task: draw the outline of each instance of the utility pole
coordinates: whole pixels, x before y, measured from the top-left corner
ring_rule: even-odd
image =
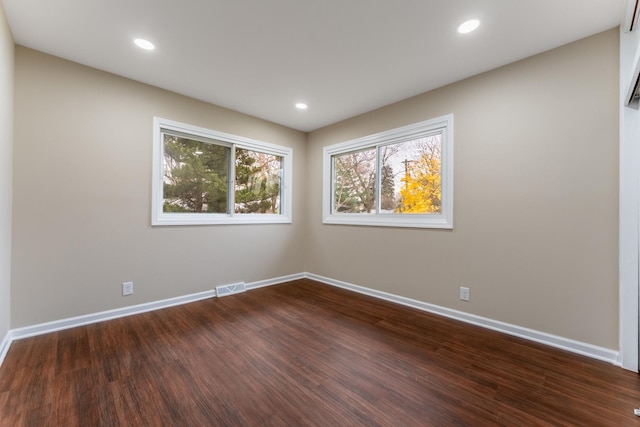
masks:
[[[405,192],[408,192],[408,183],[410,175],[409,172],[408,168],[409,164],[415,162],[414,160],[405,159],[405,160],[400,162],[404,164],[405,172]],[[404,205],[404,201],[402,200],[401,199],[400,209],[399,209],[401,213],[403,210]]]

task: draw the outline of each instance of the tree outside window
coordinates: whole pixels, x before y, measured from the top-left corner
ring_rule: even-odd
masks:
[[[441,134],[430,136],[400,143],[387,145],[372,149],[350,152],[334,156],[334,213],[385,213],[408,214],[414,213],[425,214],[441,213],[441,199],[442,195],[441,180]],[[376,206],[378,190],[380,186],[380,206]],[[380,164],[380,180],[377,179],[377,171],[378,159]]]
[[[323,192],[323,222],[327,224],[338,224],[428,228],[452,228],[453,218],[453,115],[448,115],[329,146],[323,148],[324,179]]]
[[[234,212],[239,213],[269,213],[276,214],[280,213],[280,172],[282,168],[282,157],[274,155],[243,149],[236,149],[235,168],[235,203]]]
[[[227,196],[230,148],[225,146],[212,144],[196,140],[164,134],[164,157],[163,212],[220,213],[227,213]]]
[[[291,197],[292,161],[292,149],[290,148],[154,117],[154,151],[152,207],[152,225],[168,225],[290,223],[292,203]]]

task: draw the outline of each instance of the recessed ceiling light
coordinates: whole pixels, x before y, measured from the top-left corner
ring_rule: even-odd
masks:
[[[296,108],[302,110],[306,110],[308,107],[309,106],[305,103],[300,102],[295,104]]]
[[[475,30],[479,27],[480,23],[480,21],[476,19],[473,19],[463,22],[457,29],[459,33],[464,34],[469,33]]]
[[[134,43],[139,47],[146,50],[151,50],[155,49],[155,48],[154,44],[149,41],[145,39],[138,38],[134,40]]]

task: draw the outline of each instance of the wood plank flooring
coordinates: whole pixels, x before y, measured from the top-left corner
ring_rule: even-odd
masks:
[[[633,408],[640,406],[640,375],[601,362],[307,280],[300,280],[227,297],[208,300],[35,337],[14,342],[0,370],[0,426],[460,426],[640,426],[640,418],[633,416]]]

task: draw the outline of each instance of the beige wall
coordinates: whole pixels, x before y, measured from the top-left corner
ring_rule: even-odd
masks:
[[[0,342],[3,340],[10,328],[10,314],[11,244],[12,183],[13,116],[14,70],[14,42],[7,22],[2,4],[0,3],[0,147]]]
[[[309,240],[309,272],[612,349],[618,349],[618,33],[615,29],[311,133],[308,146]],[[322,147],[449,113],[454,113],[454,176],[454,231],[321,225]],[[462,284],[471,287],[471,302],[458,301],[458,289]]]
[[[16,48],[13,262],[11,304],[11,328],[18,327],[211,289],[216,285],[238,281],[254,281],[305,271],[597,345],[618,349],[618,277],[617,272],[618,180],[618,37],[615,29],[311,133],[307,139],[304,134],[260,120],[20,47]],[[156,116],[294,147],[294,224],[288,225],[150,227],[152,116]],[[449,113],[455,114],[455,226],[453,231],[321,225],[322,147]],[[134,280],[135,295],[121,297],[121,281]],[[471,302],[458,301],[458,286],[471,287]]]
[[[13,279],[11,328],[14,328],[212,289],[217,285],[240,281],[252,282],[300,272],[304,265],[304,204],[306,136],[302,133],[21,47],[16,47]],[[150,210],[152,150],[152,120],[156,116],[294,148],[294,190],[293,224],[225,226],[150,227]],[[121,282],[134,281],[135,294],[129,297],[121,297]]]

